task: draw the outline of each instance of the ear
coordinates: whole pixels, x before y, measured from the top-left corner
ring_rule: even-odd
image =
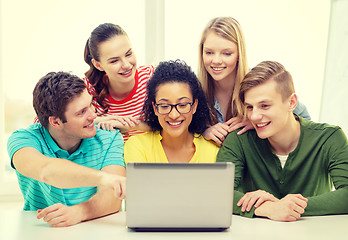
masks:
[[[47,119],[49,120],[49,124],[53,127],[55,128],[59,128],[62,124],[62,122],[59,118],[54,116],[51,116]]]
[[[296,108],[297,104],[297,96],[294,92],[289,98],[289,111],[291,111],[291,112]]]
[[[153,109],[156,116],[160,115],[159,114],[157,111],[157,109],[154,103],[152,102]]]
[[[195,114],[196,111],[198,106],[198,100],[197,98],[192,106],[192,114]]]
[[[93,58],[92,61],[92,63],[94,66],[96,68],[100,71],[105,71],[102,67],[98,61]]]

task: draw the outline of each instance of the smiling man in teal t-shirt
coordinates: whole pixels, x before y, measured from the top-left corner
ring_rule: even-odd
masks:
[[[125,195],[125,166],[123,158],[123,139],[119,131],[109,132],[97,129],[94,124],[96,115],[92,102],[92,97],[87,93],[85,83],[79,78],[69,73],[61,72],[56,73],[52,72],[40,79],[33,92],[33,105],[40,123],[36,123],[28,128],[15,131],[8,140],[8,150],[11,160],[11,165],[16,171],[20,187],[25,201],[24,210],[38,210],[37,218],[42,218],[49,224],[56,227],[62,227],[76,224],[80,222],[113,213],[120,209],[121,202]]]

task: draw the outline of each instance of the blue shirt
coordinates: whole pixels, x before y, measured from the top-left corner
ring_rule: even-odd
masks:
[[[46,156],[56,158],[62,158],[84,166],[99,170],[108,165],[118,165],[125,166],[123,158],[123,139],[120,131],[113,131],[111,132],[97,129],[97,133],[93,138],[83,139],[78,149],[71,154],[59,147],[49,134],[48,130],[42,127],[40,123],[36,123],[28,128],[15,131],[10,137],[7,144],[8,151],[11,161],[11,166],[15,169],[12,160],[14,153],[20,149],[26,147],[30,147],[34,148]],[[97,192],[97,187],[88,187],[64,189],[54,187],[46,183],[32,179],[21,174],[16,169],[19,185],[25,201],[24,206],[24,210],[33,210],[42,209],[56,203],[61,203],[68,206],[74,205],[85,201],[92,197]]]
[[[297,105],[293,112],[294,113],[299,116],[308,120],[311,120],[311,118],[307,110],[306,106],[302,103],[298,101]],[[221,108],[216,98],[214,98],[215,102],[214,103],[214,107],[217,113],[217,116],[218,122],[225,122],[223,118],[223,116]]]

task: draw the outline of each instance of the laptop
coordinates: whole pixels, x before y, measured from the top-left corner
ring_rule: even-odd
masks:
[[[228,163],[203,163],[199,164],[177,163],[127,163],[127,169],[126,223],[129,228],[136,231],[223,231],[230,227],[232,218],[233,197],[234,183],[234,163],[226,162]]]

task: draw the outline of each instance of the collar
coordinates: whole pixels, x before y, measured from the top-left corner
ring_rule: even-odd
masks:
[[[41,131],[45,141],[51,150],[59,156],[59,155],[64,154],[64,155],[68,154],[68,151],[61,149],[58,145],[54,140],[47,129],[42,126],[41,127],[40,129]],[[70,155],[76,155],[80,153],[87,153],[88,149],[88,142],[86,139],[82,139],[81,143],[77,150]]]

